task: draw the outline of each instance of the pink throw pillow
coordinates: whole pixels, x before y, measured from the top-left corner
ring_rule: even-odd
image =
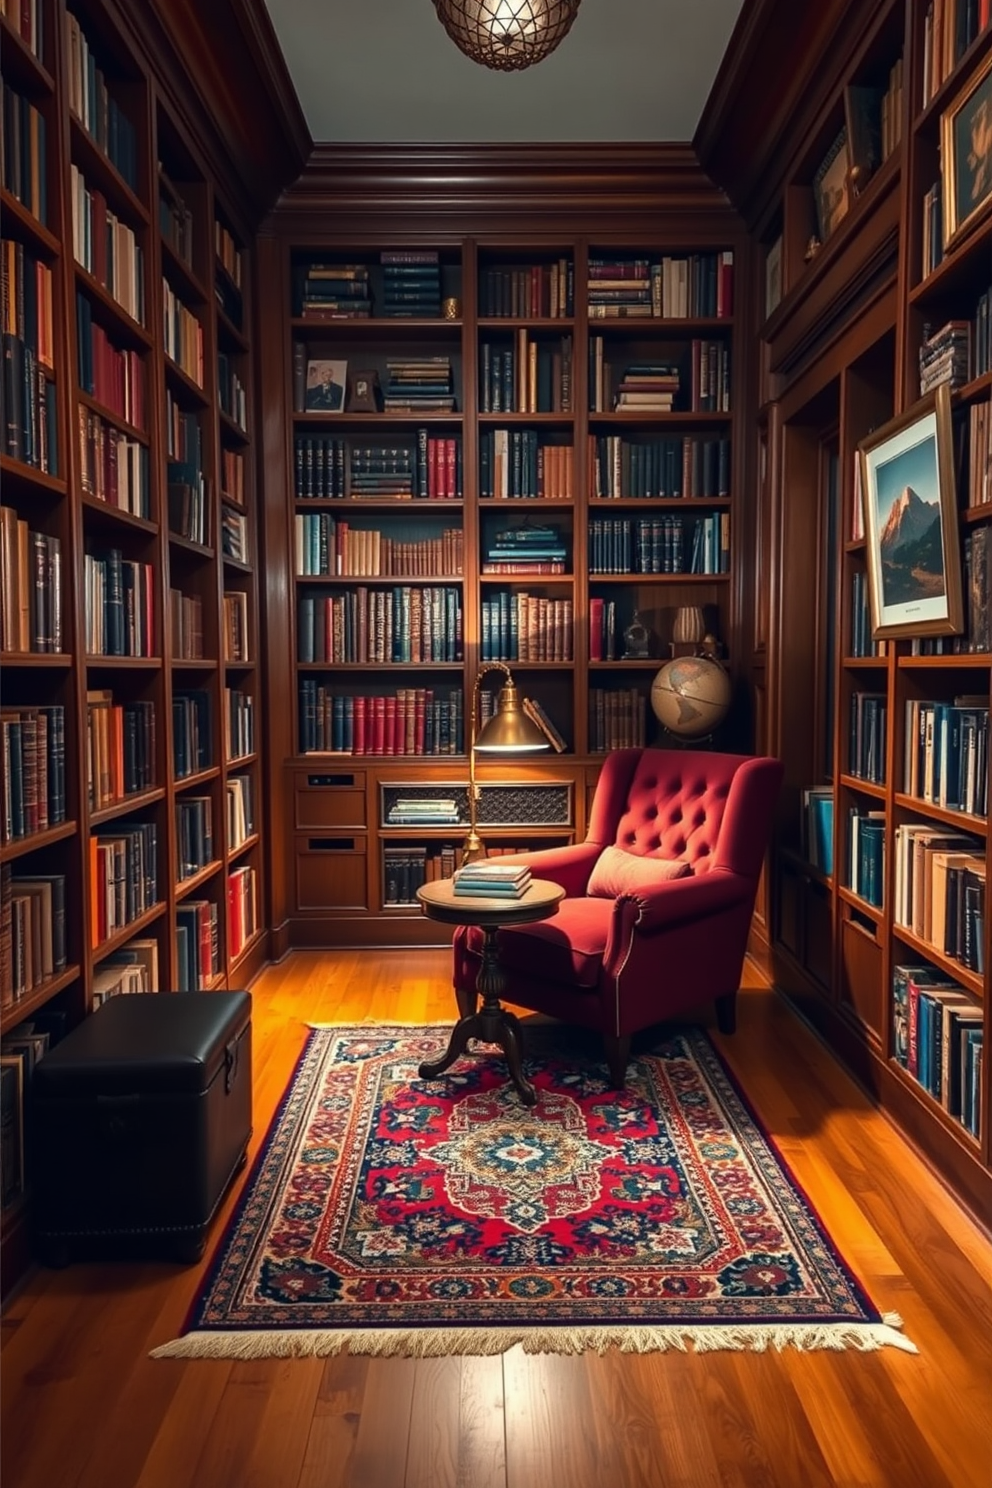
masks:
[[[586,891],[588,896],[614,898],[622,896],[633,896],[654,890],[663,882],[689,876],[692,870],[686,861],[635,855],[611,845],[602,851],[593,868]]]

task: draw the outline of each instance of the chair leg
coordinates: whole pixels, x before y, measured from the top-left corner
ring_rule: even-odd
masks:
[[[630,1036],[618,1037],[603,1034],[603,1040],[611,1088],[616,1089],[623,1089],[626,1082],[626,1069],[630,1054],[631,1040]]]
[[[715,1003],[718,1029],[722,1034],[729,1035],[734,1034],[736,1027],[736,991],[716,998]]]

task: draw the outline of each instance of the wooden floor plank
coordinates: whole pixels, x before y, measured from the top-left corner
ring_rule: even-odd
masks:
[[[992,1476],[992,1244],[820,1044],[749,962],[736,1035],[714,1040],[841,1251],[878,1307],[898,1309],[920,1353],[796,1352],[576,1356],[508,1355],[419,1361],[342,1356],[321,1360],[197,1361],[149,1360],[148,1349],[176,1335],[206,1266],[74,1264],[62,1272],[34,1271],[4,1309],[1,1379],[0,1482],[24,1488],[440,1488],[717,1488],[991,1488]],[[450,1022],[454,1016],[449,950],[297,953],[265,971],[253,988],[254,1156],[314,1022]],[[232,1212],[244,1174],[223,1206]]]

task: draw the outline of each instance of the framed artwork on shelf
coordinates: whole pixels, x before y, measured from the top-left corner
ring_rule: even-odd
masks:
[[[818,236],[821,243],[825,243],[845,216],[849,207],[847,137],[846,129],[842,127],[813,178],[813,186]]]
[[[949,387],[943,384],[913,407],[874,431],[860,443],[867,565],[873,638],[960,634],[964,626]]]
[[[340,412],[344,409],[346,384],[347,362],[342,360],[322,359],[310,359],[307,363],[305,403],[306,412]]]
[[[943,182],[943,224],[945,248],[963,231],[992,196],[992,54],[972,76],[941,116],[941,163]]]

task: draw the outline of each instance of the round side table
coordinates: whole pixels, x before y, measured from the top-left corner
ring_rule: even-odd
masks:
[[[430,918],[448,924],[479,927],[483,933],[482,959],[476,985],[483,1005],[474,1012],[459,1018],[452,1033],[447,1050],[439,1061],[422,1063],[418,1072],[422,1079],[435,1079],[451,1065],[473,1038],[500,1045],[504,1053],[511,1078],[524,1105],[535,1105],[537,1092],[522,1072],[523,1033],[519,1019],[499,1003],[506,989],[506,977],[499,960],[498,929],[538,921],[554,915],[565,892],[559,885],[543,880],[532,880],[521,899],[456,895],[452,878],[425,883],[416,893],[424,913]]]

